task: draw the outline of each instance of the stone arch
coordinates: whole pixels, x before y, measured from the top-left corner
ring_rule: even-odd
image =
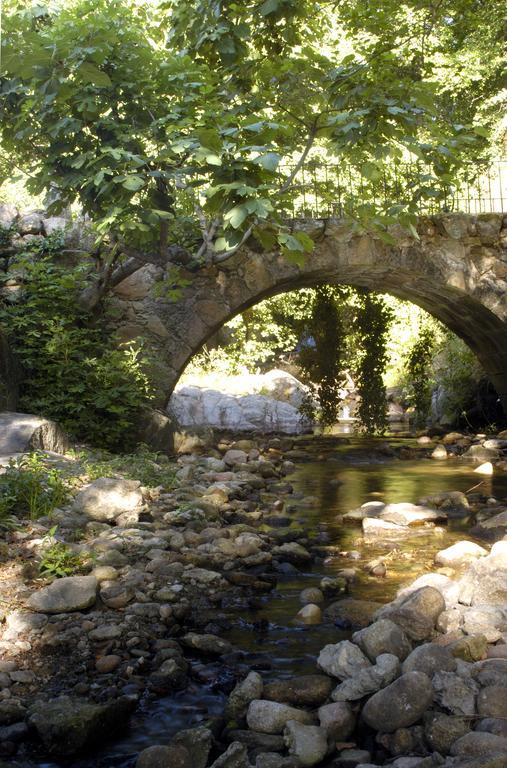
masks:
[[[228,261],[188,275],[189,283],[178,303],[154,297],[149,291],[135,301],[126,301],[128,292],[121,283],[117,295],[128,307],[132,335],[148,335],[155,352],[160,404],[165,404],[190,359],[222,326],[236,315],[266,298],[288,291],[321,283],[348,284],[391,294],[419,305],[441,321],[465,341],[477,356],[493,382],[507,411],[507,222],[501,214],[478,215],[449,214],[420,218],[418,226],[418,239],[397,226],[391,231],[396,244],[387,244],[374,235],[358,233],[343,220],[300,221],[295,224],[312,235],[316,243],[314,251],[301,267],[291,264],[279,252],[263,253],[245,248]],[[136,278],[137,284],[149,285],[150,269],[154,280],[156,270],[147,267],[144,275]]]

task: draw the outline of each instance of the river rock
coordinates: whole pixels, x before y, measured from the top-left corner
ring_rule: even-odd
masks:
[[[423,587],[411,593],[397,605],[393,605],[382,612],[382,618],[388,618],[402,628],[407,636],[413,640],[419,641],[427,639],[432,635],[438,618],[445,608],[445,602],[441,592],[433,587]]]
[[[485,686],[479,693],[477,697],[477,711],[481,716],[486,717],[498,718],[507,720],[507,689],[504,684]]]
[[[443,550],[440,550],[435,556],[435,562],[437,565],[444,566],[456,567],[472,561],[489,554],[484,548],[472,541],[463,540],[458,542]]]
[[[417,525],[426,522],[435,522],[447,520],[447,515],[441,511],[436,510],[405,502],[400,503],[395,503],[386,505],[379,515],[379,519],[398,525],[405,526]]]
[[[303,710],[295,708],[285,704],[266,700],[255,700],[250,703],[247,713],[247,723],[249,728],[255,731],[268,734],[280,734],[289,720],[293,720],[305,724],[311,724],[315,721],[313,715]]]
[[[488,642],[484,635],[471,635],[459,638],[452,642],[449,646],[454,657],[462,660],[466,662],[475,662],[486,658],[487,654]]]
[[[0,456],[9,456],[29,451],[38,450],[52,451],[58,453],[64,453],[69,447],[69,441],[65,433],[57,423],[39,416],[13,412],[2,412],[0,416]]]
[[[201,634],[190,632],[185,635],[181,638],[181,642],[190,649],[209,655],[221,655],[230,652],[233,647],[231,643],[215,635],[209,634]]]
[[[507,738],[507,722],[505,719],[489,718],[485,718],[478,721],[476,725],[475,730],[483,732],[493,733],[496,735]]]
[[[445,710],[453,715],[464,716],[471,716],[476,714],[476,698],[479,688],[477,684],[471,677],[465,678],[456,673],[448,672],[439,672],[434,674],[432,681],[435,693],[435,701]]]
[[[322,704],[326,701],[330,694],[333,686],[333,682],[328,676],[315,674],[296,677],[286,680],[277,681],[265,684],[264,689],[264,698],[271,701],[275,701],[292,705],[307,707],[316,707]],[[256,697],[260,699],[260,695]]]
[[[363,600],[352,598],[346,598],[330,604],[324,611],[324,619],[331,621],[344,628],[360,628],[369,625],[377,611],[383,608],[383,604],[378,602]]]
[[[97,581],[94,576],[71,576],[55,580],[52,584],[32,594],[27,601],[27,606],[34,611],[49,614],[55,614],[83,610],[93,605],[96,601]]]
[[[371,663],[358,646],[347,640],[334,644],[327,644],[321,651],[317,660],[318,665],[325,673],[342,680],[356,675],[363,669],[371,667]]]
[[[320,725],[334,741],[343,741],[347,739],[354,730],[356,719],[351,707],[347,702],[334,702],[321,706],[318,710],[318,716]]]
[[[339,685],[335,689],[332,694],[332,699],[337,702],[342,701],[356,701],[381,689],[393,682],[401,674],[401,666],[398,657],[391,654],[380,654],[377,658],[375,665],[368,668],[360,670],[357,674],[345,680]]]
[[[465,609],[463,613],[462,626],[464,632],[468,635],[483,635],[486,639],[488,643],[495,643],[503,637],[503,632],[507,627],[505,612],[500,607],[488,606],[470,607]]]
[[[393,654],[403,661],[411,651],[412,647],[410,642],[402,629],[392,621],[388,619],[380,619],[365,628],[355,633],[352,637],[353,642],[356,643],[373,663],[380,654]]]
[[[387,521],[376,518],[370,518],[368,517],[363,519],[362,524],[362,528],[365,539],[390,538],[402,536],[412,533],[408,528],[408,526],[400,525]]]
[[[458,739],[452,746],[450,752],[453,755],[466,757],[479,756],[490,756],[507,753],[507,738],[497,736],[493,734],[485,732],[472,731]]]
[[[431,679],[436,672],[446,671],[447,672],[454,672],[457,667],[457,662],[448,648],[436,645],[431,643],[427,643],[414,649],[406,659],[403,664],[403,672],[405,673],[414,671],[423,672]]]
[[[432,572],[424,574],[413,581],[410,585],[399,590],[398,591],[396,600],[390,605],[400,605],[405,598],[417,591],[423,587],[431,587],[439,591],[443,597],[445,602],[446,608],[451,608],[455,606],[459,599],[460,588],[459,583],[455,581],[448,576],[441,573]]]
[[[432,749],[437,752],[444,755],[449,754],[451,748],[454,742],[470,731],[470,723],[469,719],[452,716],[439,712],[428,712],[425,718],[424,734],[427,742]]]
[[[261,677],[256,671],[251,671],[244,680],[238,683],[230,694],[225,713],[227,718],[234,720],[242,719],[246,714],[250,702],[256,699],[261,699],[263,692],[263,682]]]
[[[296,616],[296,622],[305,624],[306,625],[316,625],[321,623],[322,619],[322,612],[319,606],[315,604],[308,604],[301,608],[298,612]]]
[[[138,757],[135,768],[193,768],[189,752],[182,745],[154,745],[143,750]]]
[[[213,734],[208,728],[201,726],[194,728],[186,729],[178,732],[172,739],[172,744],[183,746],[188,752],[190,756],[192,768],[206,768],[208,762],[208,758],[213,744]]]
[[[481,462],[489,462],[497,460],[500,458],[500,453],[498,449],[486,448],[482,445],[471,445],[462,457]]]
[[[460,602],[466,605],[505,605],[505,598],[507,594],[507,551],[493,547],[489,555],[472,562],[460,581]],[[507,544],[507,542],[498,542],[498,544]]]
[[[433,699],[433,689],[430,679],[422,672],[410,672],[404,674],[388,686],[374,694],[367,702],[362,712],[362,717],[366,723],[377,731],[391,733],[400,728],[405,728],[417,722],[431,704]]]
[[[30,710],[29,723],[37,732],[47,750],[52,754],[63,756],[73,755],[86,746],[98,746],[101,742],[126,725],[135,703],[127,698],[118,699],[106,704],[99,704],[89,701],[63,696],[54,700],[37,702]]]
[[[78,513],[86,515],[89,519],[105,522],[113,522],[120,514],[138,509],[143,504],[143,499],[139,481],[129,480],[118,478],[103,478],[98,479],[79,492],[74,499],[73,509]]]
[[[346,513],[343,517],[343,520],[347,522],[360,522],[367,517],[372,518],[377,517],[385,508],[385,503],[378,501],[372,501],[365,503],[359,507]]]
[[[316,604],[324,602],[324,597],[323,592],[318,588],[314,587],[310,587],[301,591],[299,599],[303,605],[310,604]]]
[[[296,542],[287,542],[272,549],[272,555],[279,560],[290,563],[296,566],[305,565],[311,562],[312,556],[303,546]]]
[[[211,765],[210,768],[250,768],[246,746],[238,742],[232,742],[224,753],[217,758]]]
[[[438,444],[434,449],[431,454],[431,458],[438,460],[444,460],[448,458],[448,454],[447,450],[444,445]]]
[[[311,725],[305,725],[292,720],[288,722],[284,731],[284,739],[290,755],[294,755],[303,767],[316,765],[322,761],[327,752],[327,731],[317,726]]]

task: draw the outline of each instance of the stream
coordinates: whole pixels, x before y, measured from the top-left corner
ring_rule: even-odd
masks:
[[[301,606],[299,595],[303,588],[319,585],[322,576],[333,576],[344,567],[357,569],[357,577],[350,590],[350,597],[381,602],[391,601],[400,587],[433,568],[434,554],[463,538],[470,538],[467,519],[450,519],[448,525],[393,541],[366,543],[362,538],[360,525],[341,524],[340,516],[368,501],[399,502],[416,502],[423,496],[444,491],[466,491],[480,483],[480,493],[498,498],[507,497],[507,473],[483,479],[473,472],[473,465],[457,460],[437,461],[422,458],[402,461],[380,456],[377,449],[380,441],[358,439],[326,441],[320,437],[302,442],[305,455],[296,460],[297,468],[288,478],[295,491],[287,506],[292,526],[301,526],[321,542],[322,555],[307,572],[279,573],[276,590],[259,597],[257,607],[231,605],[218,610],[213,631],[230,641],[239,651],[230,662],[204,663],[196,659],[192,671],[193,681],[187,689],[163,698],[144,702],[132,717],[130,730],[124,737],[102,747],[100,753],[67,763],[38,762],[39,768],[58,768],[65,765],[75,768],[133,768],[138,752],[151,745],[168,743],[177,731],[200,724],[221,713],[227,698],[224,691],[233,687],[239,669],[259,671],[267,681],[316,672],[315,657],[326,643],[335,643],[350,636],[350,631],[328,622],[315,626],[298,626],[293,620]],[[384,578],[370,576],[365,569],[366,563],[381,557],[386,561],[387,573]],[[323,607],[338,599],[328,598]]]

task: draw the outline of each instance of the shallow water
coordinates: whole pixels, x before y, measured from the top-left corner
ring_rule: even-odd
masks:
[[[415,503],[423,496],[444,491],[466,491],[480,483],[477,490],[489,497],[507,498],[507,472],[487,479],[474,474],[472,465],[458,460],[436,461],[421,459],[406,461],[379,458],[373,451],[376,443],[369,441],[308,441],[307,458],[289,478],[294,488],[294,498],[286,497],[293,524],[303,526],[310,534],[323,533],[328,535],[321,558],[308,572],[280,577],[275,592],[261,598],[259,608],[220,610],[217,615],[218,632],[242,651],[240,663],[244,670],[257,669],[267,680],[315,672],[315,657],[324,645],[348,637],[350,633],[329,623],[308,627],[296,626],[294,618],[300,608],[299,593],[304,587],[317,586],[323,575],[331,576],[343,568],[356,568],[359,576],[351,589],[351,597],[386,602],[393,598],[397,590],[432,568],[434,554],[462,538],[467,537],[468,520],[450,520],[447,526],[434,528],[396,541],[370,544],[364,542],[360,527],[340,524],[339,516],[368,501],[377,500],[392,503],[406,501]],[[111,744],[103,745],[100,753],[66,763],[36,763],[42,768],[70,765],[74,768],[132,768],[139,751],[150,745],[167,743],[178,730],[196,725],[221,714],[226,698],[222,688],[232,685],[238,663],[236,658],[229,669],[226,664],[215,665],[218,682],[193,684],[184,691],[156,701],[146,702],[133,717],[129,734]],[[364,564],[379,556],[386,560],[388,574],[382,579],[369,576],[364,570]],[[202,672],[213,677],[213,666],[195,664],[196,678]],[[358,552],[354,560],[343,553]],[[313,497],[309,504],[304,497]]]

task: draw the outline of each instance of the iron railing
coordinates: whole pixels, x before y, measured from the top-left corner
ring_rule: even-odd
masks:
[[[413,205],[419,214],[432,214],[442,212],[461,212],[471,214],[507,212],[507,160],[500,160],[487,167],[467,166],[462,171],[459,180],[451,184],[437,179],[429,169],[417,163],[406,163],[392,164],[380,173],[373,168],[374,177],[370,180],[358,170],[347,166],[308,160],[297,172],[290,189],[280,201],[280,211],[287,217],[321,218],[338,217],[360,207],[367,213],[368,208],[387,211],[393,206]],[[294,172],[295,166],[285,165],[280,169],[281,182]]]

